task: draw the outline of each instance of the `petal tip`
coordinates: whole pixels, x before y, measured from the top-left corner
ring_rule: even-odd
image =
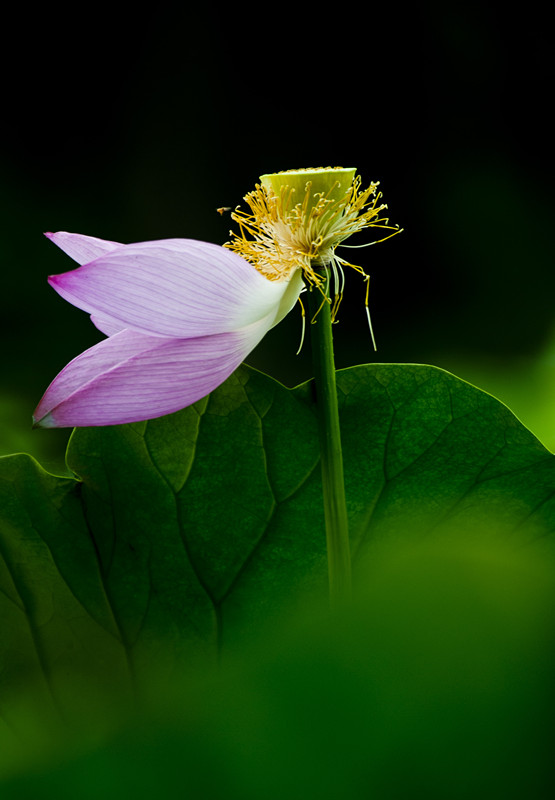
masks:
[[[50,241],[59,246],[59,242],[60,232],[43,231],[43,236],[49,240]]]

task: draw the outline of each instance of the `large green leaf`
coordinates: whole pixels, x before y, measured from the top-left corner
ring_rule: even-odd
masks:
[[[310,382],[292,391],[252,369],[241,368],[211,396],[182,412],[145,423],[75,431],[68,450],[68,463],[79,479],[58,478],[44,472],[34,460],[21,454],[0,460],[0,716],[10,724],[18,714],[12,707],[33,676],[37,704],[79,714],[79,697],[102,694],[109,683],[124,703],[134,690],[146,691],[154,674],[159,680],[230,650],[269,626],[289,609],[293,614],[300,590],[325,598],[327,578],[316,423]],[[549,548],[555,524],[555,459],[499,401],[439,369],[422,365],[358,366],[338,373],[345,469],[355,568],[370,559],[380,543],[426,536],[446,537],[465,529],[469,536],[499,535],[524,545],[536,541]]]

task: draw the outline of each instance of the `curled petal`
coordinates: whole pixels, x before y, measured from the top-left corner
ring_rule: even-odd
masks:
[[[51,240],[76,262],[82,265],[98,258],[107,253],[125,246],[118,243],[93,237],[61,231],[54,233],[45,233],[45,236]]]
[[[195,240],[170,239],[122,246],[105,253],[95,260],[75,270],[49,278],[50,285],[66,300],[97,318],[109,319],[112,325],[131,328],[144,333],[178,338],[203,336],[237,330],[264,318],[273,312],[275,317],[289,281],[270,281],[240,256],[220,246]]]
[[[45,427],[101,426],[127,423],[166,415],[189,405],[204,397],[224,381],[238,366],[266,333],[273,320],[272,316],[237,331],[195,338],[182,339],[151,336],[127,329],[113,335],[84,352],[68,364],[51,383],[35,412],[35,425]]]

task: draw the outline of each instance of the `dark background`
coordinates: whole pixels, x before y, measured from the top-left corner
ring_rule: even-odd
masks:
[[[356,166],[365,184],[379,179],[391,219],[405,232],[376,247],[347,252],[372,275],[371,311],[379,349],[373,354],[364,314],[364,287],[357,274],[349,275],[347,296],[335,330],[338,367],[369,361],[433,363],[476,383],[506,401],[547,446],[555,447],[555,350],[552,306],[555,283],[553,264],[553,66],[551,26],[529,6],[516,12],[486,4],[429,2],[407,11],[394,3],[381,8],[341,4],[326,13],[320,5],[238,7],[207,4],[176,9],[159,4],[121,17],[114,7],[80,6],[73,16],[54,7],[8,11],[3,22],[3,87],[0,164],[2,383],[0,394],[0,454],[25,449],[58,470],[68,432],[30,431],[30,415],[48,383],[69,360],[100,338],[86,315],[61,300],[46,284],[46,275],[71,269],[73,263],[41,235],[43,231],[67,230],[125,242],[172,237],[191,237],[219,243],[226,242],[231,221],[215,212],[218,206],[235,206],[265,171],[331,165]],[[296,309],[251,355],[250,363],[291,385],[311,377],[308,347],[297,357],[301,317]]]

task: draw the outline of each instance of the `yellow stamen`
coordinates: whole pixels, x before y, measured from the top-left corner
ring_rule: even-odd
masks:
[[[302,321],[301,338],[299,346],[296,355],[300,354],[304,342],[306,323],[306,316],[304,306],[299,295],[298,301],[300,305],[301,309]]]
[[[231,232],[232,239],[225,246],[241,255],[269,280],[288,280],[296,269],[301,269],[305,283],[311,288],[319,289],[323,295],[326,281],[321,266],[330,267],[333,275],[333,302],[325,294],[323,299],[331,303],[332,321],[336,318],[343,293],[343,266],[350,266],[366,278],[365,270],[340,258],[335,251],[348,237],[367,228],[379,228],[393,231],[386,239],[401,231],[399,227],[390,225],[388,218],[379,215],[388,207],[379,203],[382,196],[377,190],[378,182],[371,183],[367,189],[360,191],[361,182],[354,169],[332,168],[295,170],[261,176],[261,182],[244,198],[251,211],[234,210],[230,216],[239,226],[239,233]]]

